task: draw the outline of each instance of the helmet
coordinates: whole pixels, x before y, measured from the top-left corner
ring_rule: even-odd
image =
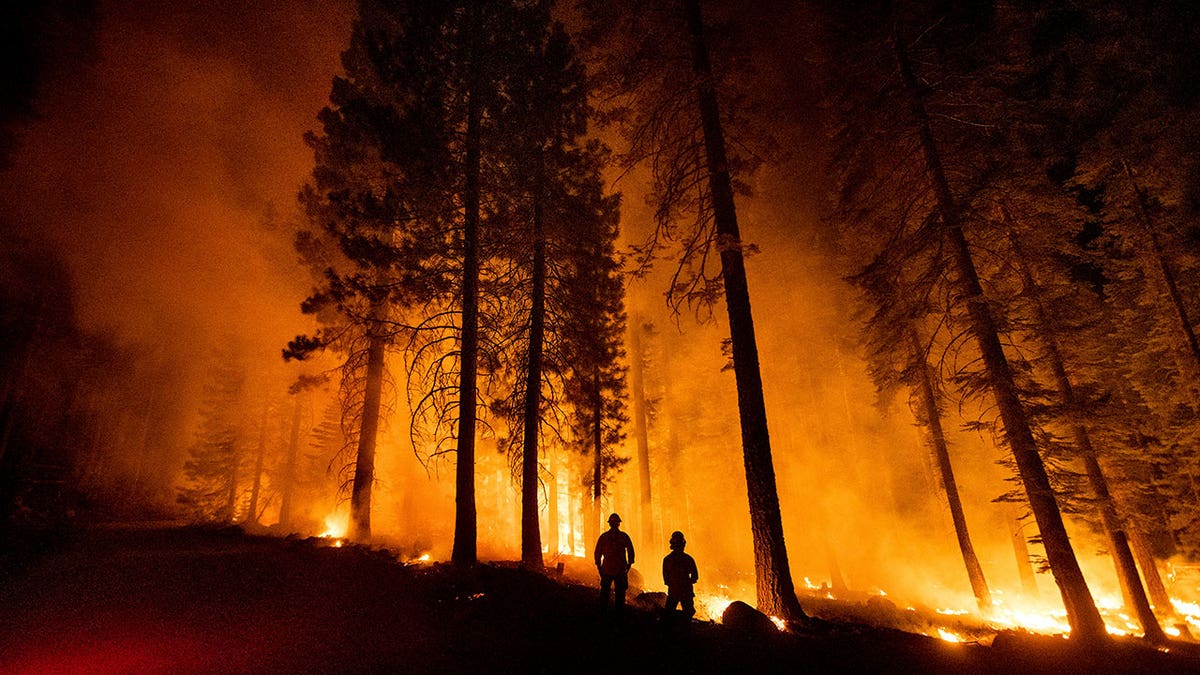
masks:
[[[608,521],[610,525],[614,524],[618,524],[622,521],[619,515],[614,513],[609,516]]]
[[[673,550],[677,547],[682,548],[686,541],[682,532],[678,531],[674,531],[670,537],[669,545]]]

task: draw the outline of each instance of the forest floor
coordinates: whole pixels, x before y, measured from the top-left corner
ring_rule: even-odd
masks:
[[[650,607],[631,607],[621,623],[597,613],[597,588],[520,570],[514,564],[484,564],[463,572],[442,564],[402,564],[390,552],[351,546],[333,547],[328,540],[250,536],[235,528],[216,530],[181,527],[105,527],[60,533],[48,547],[10,536],[0,557],[0,673],[104,673],[461,672],[579,673],[594,672],[871,672],[1200,673],[1200,660],[1187,644],[1163,653],[1134,640],[1117,641],[1103,648],[1082,649],[1063,639],[1004,632],[990,645],[949,642],[910,633],[852,623],[817,621],[790,632],[737,629],[716,623],[694,622],[687,630],[667,630]]]

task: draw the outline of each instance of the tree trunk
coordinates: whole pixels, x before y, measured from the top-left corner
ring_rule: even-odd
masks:
[[[1165,643],[1167,639],[1152,609],[1138,573],[1137,566],[1122,523],[1117,513],[1101,468],[1085,432],[1081,435],[1082,427],[1075,425],[1075,443],[1086,448],[1082,453],[1089,482],[1098,499],[1104,528],[1109,539],[1115,564],[1118,571],[1127,606],[1131,606],[1143,628],[1146,639],[1157,644]]]
[[[263,419],[260,425],[260,433],[257,446],[255,459],[254,474],[252,483],[249,510],[246,520],[247,523],[259,525],[258,505],[261,489],[261,480],[265,454],[267,419],[270,405],[264,405]]]
[[[302,407],[300,394],[296,394],[287,454],[282,479],[282,492],[279,521],[281,527],[285,532],[290,529],[292,521],[292,503],[295,485],[295,475]]]
[[[978,344],[1009,444],[1041,534],[1051,569],[1062,596],[1073,638],[1086,642],[1107,641],[1107,632],[1078,563],[1064,525],[1058,504],[1033,436],[993,319],[981,286],[969,246],[962,229],[960,213],[951,193],[933,137],[922,95],[898,35],[893,33],[893,43],[901,76],[909,95],[912,113],[917,123],[927,170],[935,191],[939,213],[956,267],[959,289],[968,314],[970,329]]]
[[[355,541],[367,541],[371,535],[370,515],[374,476],[375,457],[380,414],[383,375],[387,339],[380,324],[383,312],[383,303],[378,303],[372,312],[372,322],[369,328],[368,356],[362,417],[356,455],[355,470],[351,495],[350,538]]]
[[[981,566],[972,545],[948,450],[948,446],[940,420],[941,413],[922,345],[916,329],[909,325],[909,336],[912,356],[919,370],[919,386],[921,400],[942,484],[947,500],[960,550],[970,583],[980,611],[984,614],[990,613],[992,606],[991,594]]]
[[[469,55],[465,155],[464,214],[461,342],[460,347],[460,373],[459,422],[457,438],[455,533],[451,560],[459,568],[477,563],[477,532],[475,482],[475,438],[477,394],[478,322],[478,288],[480,269],[478,232],[480,208],[481,135],[482,107],[479,92],[480,66],[477,42],[479,29],[475,5],[468,3],[472,44]]]
[[[578,495],[578,501],[574,516],[578,518],[579,527],[575,531],[574,540],[583,545],[585,557],[589,556],[593,550],[599,535],[599,513],[593,514],[591,489],[592,477],[592,469],[581,462],[578,469],[578,473],[575,480],[575,488],[571,492]],[[578,541],[581,536],[583,541]]]
[[[1175,618],[1177,614],[1161,577],[1156,560],[1152,554],[1145,535],[1136,525],[1127,529],[1129,536],[1131,548],[1141,570],[1148,593],[1157,615],[1168,618]]]
[[[830,575],[830,585],[832,590],[835,595],[844,598],[848,588],[843,576],[836,551],[831,542],[827,530],[822,534],[826,561]]]
[[[758,610],[787,620],[802,620],[807,618],[796,597],[787,555],[770,444],[757,348],[733,192],[717,98],[705,39],[699,0],[683,0],[692,46],[697,100],[703,128],[709,185],[722,267],[722,274],[730,328],[754,551]]]
[[[235,523],[236,513],[237,490],[238,474],[238,466],[240,458],[237,450],[236,439],[228,442],[229,464],[227,476],[227,483],[228,487],[226,495],[226,500],[223,510],[223,521],[230,524]]]
[[[1013,513],[1014,509],[1010,508],[1006,519],[1009,525],[1011,541],[1013,545],[1018,571],[1024,593],[1031,598],[1039,596],[1035,573],[1031,564],[1027,540],[1022,530],[1022,525],[1018,517]]]
[[[547,456],[549,464],[549,475],[547,481],[548,507],[547,528],[547,545],[551,556],[557,556],[560,552],[560,525],[558,483],[557,473],[559,469],[556,452],[552,450],[547,450]]]
[[[648,434],[645,398],[644,369],[645,352],[642,339],[643,323],[636,314],[630,324],[630,363],[634,432],[636,442],[640,492],[639,511],[641,538],[640,543],[644,550],[654,550],[653,525],[652,496],[650,468],[648,453]]]
[[[598,532],[602,530],[601,519],[601,507],[603,471],[602,399],[600,385],[600,373],[597,366],[593,371],[594,398],[593,405],[593,442],[594,456],[591,487],[591,500],[590,519],[592,527]]]
[[[1032,300],[1039,329],[1039,336],[1046,349],[1049,362],[1063,406],[1070,412],[1072,438],[1084,464],[1090,487],[1095,495],[1102,522],[1110,547],[1126,606],[1135,611],[1147,639],[1160,644],[1167,639],[1152,610],[1140,578],[1124,527],[1111,494],[1087,429],[1078,420],[1077,400],[1047,311],[1041,300],[1041,292],[1033,276],[1021,245],[1016,235],[1011,215],[1002,204],[1001,209],[1009,229],[1008,236],[1012,245],[1025,294]]]
[[[541,400],[542,358],[544,334],[546,265],[545,254],[546,247],[543,227],[541,159],[539,153],[539,164],[533,200],[533,218],[534,240],[531,308],[525,395],[522,464],[521,540],[522,544],[522,566],[532,569],[541,569],[543,565],[538,506],[539,470],[538,444],[541,418]]]
[[[1137,210],[1144,229],[1149,239],[1156,262],[1162,276],[1178,320],[1183,338],[1193,359],[1196,374],[1200,376],[1200,345],[1177,284],[1176,276],[1165,255],[1149,209],[1147,196],[1136,181],[1128,164],[1122,160],[1123,168],[1131,182],[1136,195]]]

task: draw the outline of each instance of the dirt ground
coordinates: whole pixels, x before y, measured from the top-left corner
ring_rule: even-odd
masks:
[[[717,623],[695,622],[687,628],[664,626],[650,607],[633,607],[620,622],[597,611],[597,589],[495,563],[460,572],[442,564],[404,565],[388,551],[330,546],[327,540],[300,540],[248,535],[236,529],[108,527],[57,534],[49,546],[10,536],[0,572],[0,673],[451,673],[796,672],[1200,673],[1200,661],[1183,646],[1166,654],[1130,640],[1101,648],[1079,649],[1066,640],[1011,633],[999,636],[993,645],[955,644],[913,634],[846,623],[815,622],[791,632],[740,631]]]

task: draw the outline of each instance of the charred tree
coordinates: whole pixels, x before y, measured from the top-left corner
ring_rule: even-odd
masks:
[[[1035,597],[1039,595],[1035,576],[1031,563],[1027,540],[1023,531],[1023,525],[1018,517],[1014,514],[1006,518],[1009,525],[1010,537],[1013,546],[1019,577],[1022,583],[1023,592],[1030,597]]]
[[[992,315],[982,288],[971,251],[962,228],[961,215],[944,172],[924,103],[922,90],[913,71],[897,29],[892,35],[892,44],[911,113],[917,126],[926,171],[934,189],[938,215],[947,240],[957,275],[960,299],[965,306],[971,332],[980,350],[1010,448],[1040,531],[1051,569],[1063,599],[1074,638],[1084,642],[1107,641],[1107,632],[1081,570],[1065,528],[1059,506],[1037,447]]]
[[[374,483],[376,446],[380,420],[386,349],[388,337],[381,318],[384,313],[384,305],[379,301],[373,313],[375,319],[368,333],[367,357],[363,395],[363,404],[355,460],[354,476],[351,491],[350,538],[356,541],[365,541],[371,538],[371,500]]]
[[[248,511],[245,521],[246,523],[256,525],[260,524],[259,513],[259,499],[261,495],[263,467],[266,451],[266,445],[267,425],[270,407],[269,402],[264,404],[264,409],[259,431],[259,436],[256,448]]]
[[[547,450],[548,462],[548,476],[546,482],[548,515],[547,520],[547,545],[551,556],[559,556],[561,545],[559,532],[560,528],[558,471],[557,454],[554,450]]]
[[[639,514],[641,529],[641,546],[649,550],[654,544],[651,478],[648,445],[648,432],[644,374],[646,356],[642,339],[643,325],[636,315],[630,325],[630,364],[633,424],[633,429],[637,450],[637,459],[639,474]]]
[[[477,531],[475,485],[475,443],[477,412],[477,381],[479,322],[479,283],[480,271],[479,242],[482,102],[480,89],[482,77],[479,10],[472,4],[468,4],[467,47],[467,104],[465,138],[464,174],[461,297],[460,369],[456,463],[456,493],[455,526],[452,561],[459,568],[477,563]]]
[[[603,420],[603,405],[599,366],[593,372],[594,399],[591,411],[593,417],[592,428],[592,473],[590,487],[590,525],[597,531],[601,531],[601,502],[603,491],[604,465]]]
[[[1146,535],[1136,526],[1128,527],[1129,542],[1145,581],[1146,588],[1152,604],[1159,616],[1175,618],[1177,615],[1159,571],[1157,563],[1151,551]]]
[[[923,421],[928,430],[942,486],[946,496],[959,547],[972,589],[981,613],[988,614],[992,607],[991,594],[970,537],[949,454],[948,446],[941,423],[941,411],[929,366],[924,355],[924,350],[916,329],[909,326],[909,338],[923,412]]]
[[[769,437],[758,354],[743,255],[723,130],[706,41],[699,0],[682,0],[692,44],[693,69],[696,79],[696,99],[702,123],[709,187],[715,220],[726,306],[728,312],[754,548],[758,610],[787,620],[804,620],[806,616],[797,599],[788,561]]]
[[[539,444],[541,421],[541,399],[543,344],[545,335],[546,245],[543,221],[543,192],[544,176],[543,159],[539,151],[537,173],[533,197],[533,238],[534,244],[529,339],[527,359],[521,481],[521,534],[522,564],[533,569],[541,569],[543,565],[541,540],[538,515],[539,465]]]
[[[300,425],[302,416],[301,394],[294,393],[295,398],[290,428],[288,445],[283,467],[281,499],[279,519],[280,526],[285,531],[289,531],[292,525],[293,515],[293,498],[295,493],[297,477],[297,457],[299,450]]]

